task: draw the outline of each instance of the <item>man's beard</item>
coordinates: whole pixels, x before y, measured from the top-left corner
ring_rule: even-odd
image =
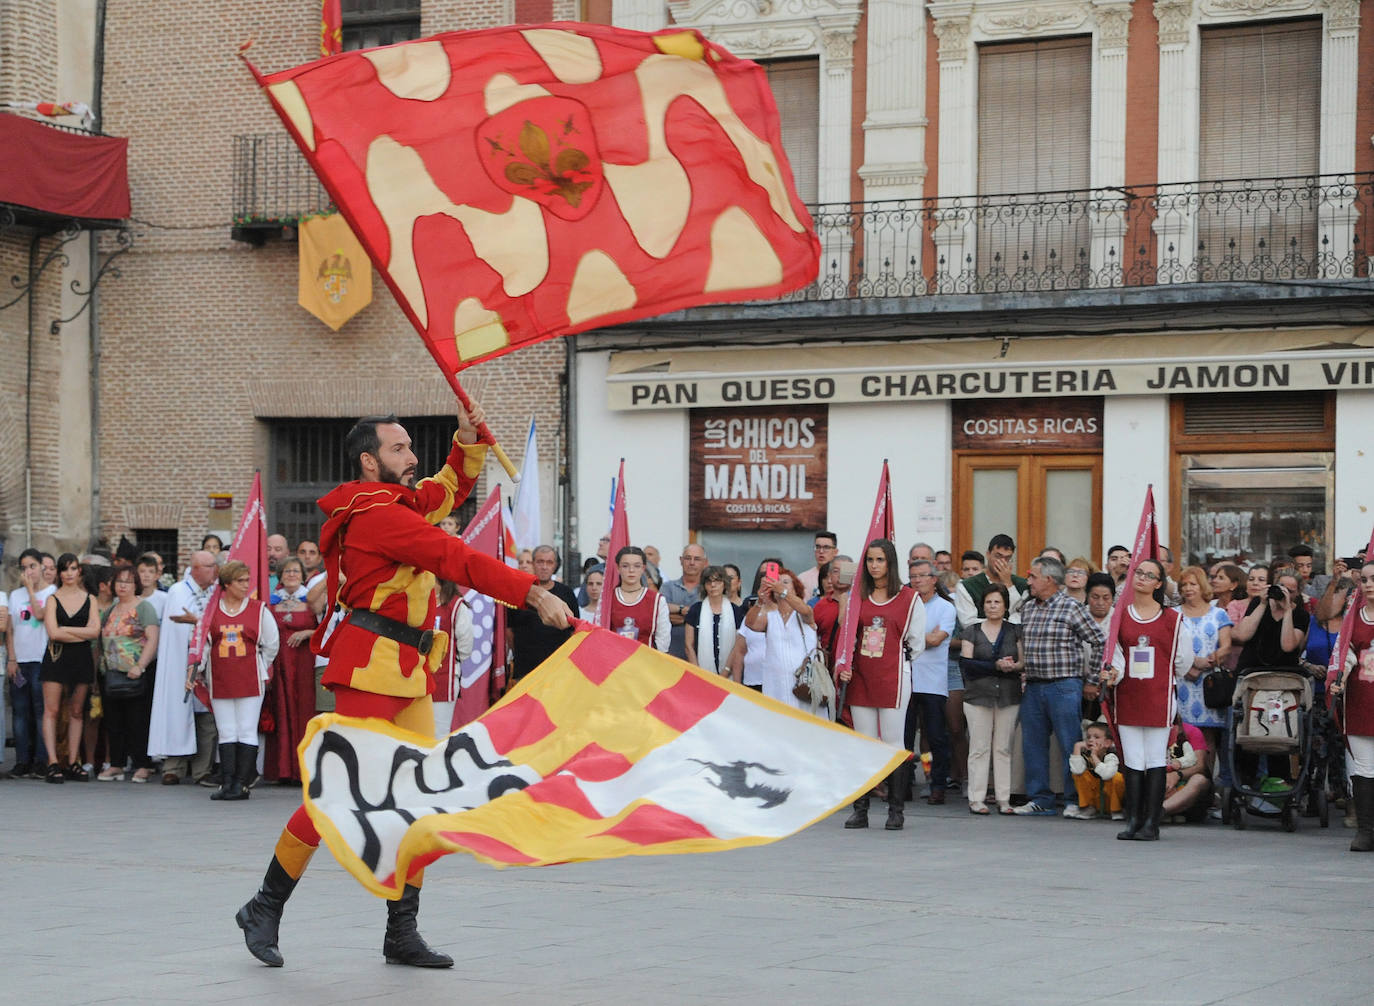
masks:
[[[416,470],[413,466],[398,472],[389,468],[383,463],[378,464],[378,480],[384,483],[395,484],[408,488],[413,488],[415,479]]]

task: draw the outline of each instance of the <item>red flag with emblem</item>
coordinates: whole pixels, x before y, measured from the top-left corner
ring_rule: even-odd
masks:
[[[820,249],[783,152],[778,115],[763,69],[685,29],[648,34],[592,24],[564,23],[449,33],[368,51],[344,53],[275,74],[253,73],[447,377],[472,364],[548,338],[703,304],[776,297],[815,279]]]
[[[876,539],[894,540],[895,533],[888,464],[885,458],[881,471],[876,500],[867,535],[863,542],[859,557],[859,567],[856,571],[849,591],[844,619],[839,637],[836,643],[835,673],[852,664],[860,605],[862,598],[861,589],[865,560],[868,544]]]
[[[607,560],[600,605],[597,614],[597,623],[604,628],[610,628],[611,597],[620,584],[616,558],[620,550],[630,544],[627,514],[625,486],[625,465],[622,457],[616,484],[610,538],[607,551]]]
[[[255,472],[250,494],[228,553],[228,561],[239,561],[248,565],[253,582],[250,598],[267,601],[270,596],[270,579],[267,558],[267,533],[260,472]],[[210,618],[219,602],[221,587],[217,582],[212,589],[205,607],[192,633],[188,651],[188,667],[199,667],[203,659]],[[211,700],[203,679],[198,679],[195,688],[195,695],[208,707]]]

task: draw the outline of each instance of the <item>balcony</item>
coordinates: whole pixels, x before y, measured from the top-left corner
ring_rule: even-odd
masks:
[[[278,236],[305,217],[336,211],[330,197],[290,136],[279,131],[270,133],[237,135],[233,139],[233,239],[260,246],[268,237]]]
[[[816,282],[781,299],[785,302],[1094,290],[1191,284],[1361,280],[1370,277],[1368,204],[1374,200],[1374,175],[1216,181],[1044,193],[932,198],[920,201],[824,204],[811,207],[822,250],[822,268]]]

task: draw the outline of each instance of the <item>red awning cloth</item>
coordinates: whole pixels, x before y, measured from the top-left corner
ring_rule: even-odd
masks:
[[[19,206],[62,217],[101,220],[119,220],[129,217],[131,208],[127,169],[127,139],[73,132],[49,126],[16,114],[0,114],[0,202]]]

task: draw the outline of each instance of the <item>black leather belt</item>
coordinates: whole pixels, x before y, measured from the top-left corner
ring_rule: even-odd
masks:
[[[427,655],[433,644],[434,632],[428,629],[422,630],[365,609],[352,609],[349,614],[346,621],[365,630],[414,648],[422,655]]]

